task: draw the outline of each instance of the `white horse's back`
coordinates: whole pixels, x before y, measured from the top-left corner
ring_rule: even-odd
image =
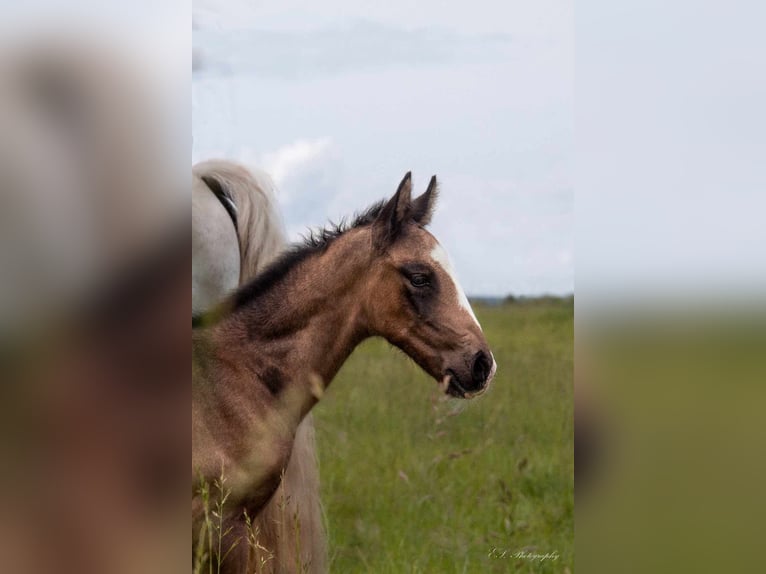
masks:
[[[275,198],[275,187],[270,177],[264,172],[252,170],[233,162],[222,160],[208,160],[195,165],[193,171],[194,178],[203,180],[208,187],[217,187],[231,199],[236,208],[237,228],[240,256],[240,274],[238,284],[243,283],[252,278],[259,272],[283,250],[286,244],[286,236]]]
[[[192,203],[192,313],[200,313],[212,307],[239,285],[240,267],[239,242],[233,221],[222,203],[199,177],[193,175]]]

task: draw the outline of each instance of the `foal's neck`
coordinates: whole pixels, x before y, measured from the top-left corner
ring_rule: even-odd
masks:
[[[232,361],[251,371],[256,384],[266,385],[273,395],[297,405],[301,419],[316,402],[356,346],[368,335],[361,298],[370,256],[369,239],[361,229],[332,241],[325,249],[313,253],[291,266],[282,277],[260,292],[256,291],[245,299],[240,297],[237,309],[215,330],[216,347]]]

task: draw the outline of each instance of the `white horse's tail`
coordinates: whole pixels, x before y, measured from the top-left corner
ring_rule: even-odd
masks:
[[[234,162],[223,160],[210,160],[196,164],[193,168],[193,174],[203,180],[214,192],[222,194],[230,199],[236,209],[236,224],[240,250],[240,285],[251,279],[279,254],[286,246],[286,236],[275,198],[275,187],[270,177],[264,172],[248,169]]]
[[[252,572],[260,574],[278,574],[297,573],[323,574],[327,572],[327,543],[319,495],[319,475],[313,418],[310,413],[298,427],[290,460],[279,488],[270,501],[253,520],[252,529],[257,541]],[[264,172],[250,170],[231,161],[211,160],[194,165],[193,174],[201,179],[217,195],[230,199],[236,209],[236,225],[241,254],[240,285],[253,278],[286,247],[286,236],[275,198],[275,187],[270,177]]]

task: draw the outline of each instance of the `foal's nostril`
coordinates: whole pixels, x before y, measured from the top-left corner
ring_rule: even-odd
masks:
[[[490,374],[492,365],[490,359],[487,354],[480,350],[474,357],[472,369],[472,377],[474,385],[478,387],[482,386],[487,380]]]

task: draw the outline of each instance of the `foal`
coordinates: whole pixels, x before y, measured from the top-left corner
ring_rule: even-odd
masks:
[[[275,187],[268,175],[225,160],[209,160],[193,166],[192,209],[192,305],[193,315],[210,310],[240,285],[247,284],[266,268],[287,246],[286,238],[275,198]],[[259,565],[258,574],[327,574],[327,545],[320,501],[319,473],[313,419],[309,413],[297,428],[290,456],[278,489],[256,516],[252,517],[251,531],[257,533],[258,543],[253,559]]]
[[[223,572],[240,574],[248,571],[249,554],[245,513],[253,517],[274,493],[288,459],[297,425],[312,408],[355,347],[366,338],[380,335],[409,355],[453,397],[470,398],[483,392],[495,373],[496,365],[467,299],[455,278],[447,253],[425,227],[430,221],[437,193],[435,176],[422,196],[411,200],[411,178],[408,172],[391,200],[371,207],[350,225],[312,235],[306,245],[285,254],[252,282],[239,290],[218,312],[219,320],[193,332],[192,469],[193,493],[193,539],[198,534],[204,512],[202,500],[195,493],[200,478],[211,483],[223,474],[229,495],[222,520],[220,547]]]

